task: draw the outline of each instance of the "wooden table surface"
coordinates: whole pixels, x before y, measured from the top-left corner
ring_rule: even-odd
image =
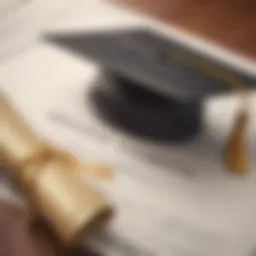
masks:
[[[186,30],[188,30],[202,37],[218,43],[245,55],[245,56],[256,59],[256,0],[111,0],[116,2],[129,5],[146,12],[162,20],[167,23],[181,27]]]
[[[57,243],[52,234],[46,227],[43,222],[35,224],[29,227],[26,222],[26,215],[23,211],[8,204],[4,203],[0,203],[0,255],[3,256],[99,256],[82,248],[65,248]]]

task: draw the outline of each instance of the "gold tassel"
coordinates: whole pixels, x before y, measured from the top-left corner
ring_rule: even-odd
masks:
[[[224,156],[227,167],[230,172],[240,174],[248,173],[250,168],[249,163],[248,157],[246,151],[246,136],[249,123],[250,119],[249,103],[250,97],[250,91],[247,86],[237,79],[235,77],[226,75],[223,80],[227,82],[231,86],[240,94],[241,100],[241,104],[240,108],[237,113],[233,128],[227,140],[226,145],[224,149]]]
[[[247,173],[249,170],[249,165],[246,153],[245,145],[246,135],[246,131],[248,126],[249,120],[249,112],[248,108],[243,106],[239,111],[236,117],[236,118],[233,129],[227,141],[225,149],[225,159],[227,166],[228,170],[233,173],[239,173],[237,174]]]

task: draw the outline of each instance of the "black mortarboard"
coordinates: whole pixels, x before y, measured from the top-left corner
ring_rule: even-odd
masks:
[[[179,141],[191,137],[200,130],[201,120],[201,105],[204,99],[213,95],[227,92],[235,88],[241,92],[255,84],[256,78],[248,75],[221,62],[200,53],[189,47],[161,35],[148,29],[141,28],[131,30],[106,32],[72,33],[48,35],[47,39],[76,53],[81,57],[90,58],[103,68],[105,76],[100,87],[96,87],[92,96],[93,104],[104,119],[119,127],[134,134],[153,139],[160,139],[166,141]]]

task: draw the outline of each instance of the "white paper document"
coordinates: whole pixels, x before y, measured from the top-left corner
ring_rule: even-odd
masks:
[[[116,209],[116,215],[108,230],[101,238],[95,238],[91,245],[98,249],[104,251],[105,255],[166,255],[183,256],[188,255],[205,256],[218,255],[222,256],[247,255],[254,246],[256,230],[256,209],[255,205],[256,177],[253,172],[247,177],[238,177],[227,174],[220,157],[218,143],[218,138],[202,136],[196,141],[180,146],[165,146],[151,144],[131,138],[108,126],[95,116],[88,99],[88,94],[98,78],[99,69],[92,64],[77,59],[54,47],[46,45],[39,45],[38,47],[14,60],[10,61],[2,68],[1,79],[2,88],[13,98],[15,103],[35,129],[51,142],[71,151],[84,161],[89,160],[113,166],[116,176],[114,184],[105,184],[104,191]],[[219,108],[224,103],[220,101],[209,108],[209,118],[217,117],[222,112]],[[222,121],[224,129],[226,121],[225,117]]]
[[[21,52],[26,51],[34,46],[39,39],[41,33],[55,22],[61,20],[74,10],[78,9],[84,1],[80,0],[73,1],[71,0],[1,0],[0,3],[0,61],[5,60],[19,54]],[[89,4],[91,0],[87,0]]]
[[[6,18],[10,15],[11,15],[20,7],[27,2],[25,1],[27,0],[1,0],[0,5],[0,21]]]

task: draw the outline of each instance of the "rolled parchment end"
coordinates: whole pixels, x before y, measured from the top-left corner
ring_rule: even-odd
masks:
[[[64,170],[62,166],[58,163],[52,162],[44,165],[43,168],[37,178],[23,185],[24,191],[31,202],[33,202],[33,206],[45,219],[50,225],[56,234],[63,243],[68,244],[76,243],[91,236],[96,232],[103,228],[108,222],[112,214],[112,209],[105,198],[93,188],[84,183],[78,176],[72,174],[72,170]]]

